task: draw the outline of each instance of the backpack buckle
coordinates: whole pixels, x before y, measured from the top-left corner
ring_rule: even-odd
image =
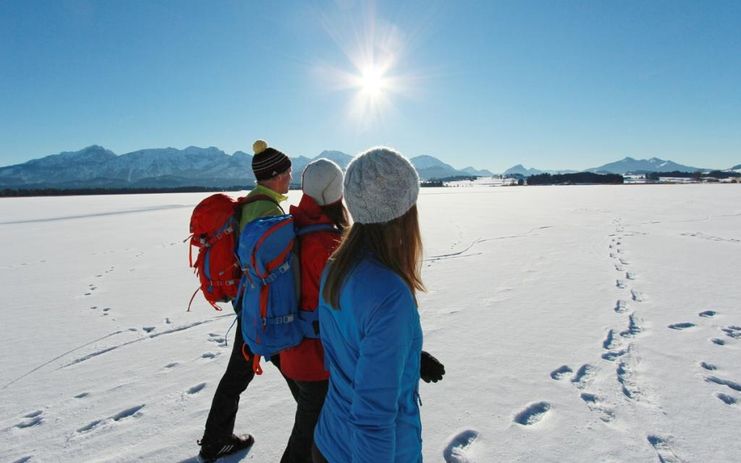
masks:
[[[266,324],[274,325],[278,325],[292,323],[296,317],[292,314],[288,314],[286,315],[272,318],[268,319],[262,319],[264,320],[263,324],[268,323]]]

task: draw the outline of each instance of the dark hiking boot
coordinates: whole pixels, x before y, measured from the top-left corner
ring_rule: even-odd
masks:
[[[250,448],[254,443],[254,439],[251,435],[247,434],[239,436],[233,434],[225,439],[215,440],[209,440],[205,438],[197,442],[201,447],[199,454],[200,460],[204,463],[210,463],[215,462],[218,458],[235,453],[242,450]]]

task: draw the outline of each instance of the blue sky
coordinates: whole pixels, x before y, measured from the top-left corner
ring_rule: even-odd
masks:
[[[460,168],[470,165],[500,171],[518,163],[542,169],[589,168],[627,156],[646,158],[655,156],[698,167],[726,168],[741,163],[741,1],[724,1],[546,1],[310,1],[0,0],[0,166],[99,143],[119,154],[152,147],[216,146],[228,152],[248,151],[255,138],[264,138],[291,156],[313,156],[328,148],[354,154],[378,143],[395,147],[408,156],[429,154]]]

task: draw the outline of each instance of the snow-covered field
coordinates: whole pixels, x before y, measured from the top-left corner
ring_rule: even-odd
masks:
[[[447,374],[440,384],[421,384],[424,454],[426,462],[679,462],[738,462],[741,454],[741,185],[664,185],[424,189],[419,201],[425,246],[424,278],[429,290],[419,301],[427,349],[445,363]],[[211,398],[229,355],[223,338],[234,317],[227,310],[219,314],[198,297],[191,312],[184,311],[197,282],[187,265],[188,220],[192,208],[205,194],[0,199],[0,282],[0,462],[61,462],[193,461]],[[289,433],[294,410],[288,389],[271,366],[244,393],[236,430],[256,435],[254,449],[227,461],[278,462]]]

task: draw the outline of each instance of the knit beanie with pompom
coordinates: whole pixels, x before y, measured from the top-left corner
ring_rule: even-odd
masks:
[[[252,159],[252,169],[255,176],[256,180],[260,181],[269,179],[288,170],[291,166],[291,161],[286,155],[278,150],[268,146],[267,142],[263,140],[256,140],[253,145],[254,155]]]
[[[382,223],[388,222],[402,216],[416,203],[419,191],[419,175],[409,160],[391,148],[383,147],[375,147],[355,157],[347,167],[344,183],[344,194],[348,209],[354,221],[361,224]]]

